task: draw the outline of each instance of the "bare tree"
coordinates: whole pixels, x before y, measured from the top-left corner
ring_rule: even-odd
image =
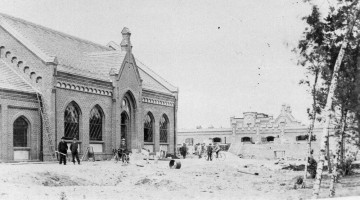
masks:
[[[325,152],[327,145],[327,138],[329,133],[329,129],[332,111],[335,90],[337,86],[338,79],[338,75],[341,63],[344,56],[345,50],[348,44],[349,38],[348,38],[353,29],[355,23],[358,17],[359,13],[359,7],[358,0],[352,5],[356,5],[356,12],[351,21],[348,25],[346,29],[346,34],[343,41],[338,55],[335,64],[334,69],[331,80],[329,91],[327,97],[326,104],[323,115],[322,120],[323,125],[323,129],[321,137],[320,150],[319,159],[317,167],[317,171],[316,178],[313,189],[313,198],[317,198],[319,194],[322,177],[323,168],[325,159]]]

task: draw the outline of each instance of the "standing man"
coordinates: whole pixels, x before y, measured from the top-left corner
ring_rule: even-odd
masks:
[[[207,148],[207,151],[208,159],[207,159],[209,162],[209,158],[211,162],[212,160],[212,154],[213,148],[211,143],[210,142]]]
[[[198,154],[199,160],[202,156],[202,148],[203,150],[202,144],[199,143],[198,146],[197,151],[198,149]]]
[[[78,146],[77,139],[75,138],[73,138],[73,142],[71,143],[70,148],[72,156],[72,161],[74,164],[75,166],[75,157],[77,161],[80,166],[80,162],[78,152]]]
[[[218,143],[216,143],[214,149],[214,150],[216,153],[216,158],[218,158],[218,154],[221,149]]]
[[[61,140],[58,145],[58,150],[60,155],[60,159],[59,164],[62,164],[62,160],[64,163],[65,166],[66,164],[66,158],[68,147],[64,139],[66,138],[62,137]]]
[[[186,145],[184,142],[183,145],[180,150],[181,154],[185,160],[186,157],[187,151],[187,149]]]

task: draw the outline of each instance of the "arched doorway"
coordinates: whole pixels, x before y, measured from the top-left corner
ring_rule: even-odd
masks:
[[[275,137],[273,136],[268,136],[267,138],[266,136],[266,141],[269,142],[274,142]]]
[[[121,140],[125,140],[126,147],[127,149],[129,148],[128,141],[130,141],[126,138],[128,138],[128,133],[130,128],[129,117],[126,111],[123,111],[121,114]]]
[[[135,148],[139,145],[137,139],[137,133],[136,129],[137,125],[137,120],[136,115],[137,105],[136,103],[137,101],[131,91],[127,91],[122,97],[119,103],[120,103],[119,108],[120,106],[119,115],[120,129],[117,129],[116,133],[116,137],[114,142],[115,148],[119,148],[121,144],[123,139],[125,140],[125,144],[128,151]]]
[[[242,137],[241,140],[243,142],[251,142],[251,138],[249,137]]]
[[[215,137],[214,139],[213,137],[213,142],[216,143],[221,143],[221,138],[217,137]]]

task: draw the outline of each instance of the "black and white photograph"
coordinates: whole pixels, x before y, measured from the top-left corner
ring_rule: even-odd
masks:
[[[360,0],[105,0],[0,0],[0,200],[110,200],[114,199],[135,200],[211,200],[290,200],[323,199],[356,200],[360,198]]]

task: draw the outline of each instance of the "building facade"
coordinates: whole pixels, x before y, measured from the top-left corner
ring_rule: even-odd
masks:
[[[141,148],[146,148],[152,151],[159,151],[160,147],[174,154],[178,95],[178,89],[156,74],[149,68],[143,64],[132,54],[131,33],[126,27],[122,31],[122,42],[118,44],[111,42],[105,46],[81,39],[20,19],[6,15],[0,14],[0,144],[1,151],[0,159],[4,161],[19,160],[51,160],[58,143],[63,136],[68,143],[74,138],[78,138],[80,145],[80,155],[91,148],[98,159],[109,159],[112,155],[112,150],[118,148],[121,140],[125,139],[128,150],[136,151]]]
[[[281,108],[280,114],[275,118],[271,115],[255,112],[244,112],[242,118],[231,117],[230,122],[231,128],[215,128],[207,129],[179,130],[178,133],[178,145],[182,143],[186,143],[191,146],[193,144],[211,142],[218,142],[222,144],[231,144],[230,149],[233,153],[254,156],[260,158],[269,158],[280,157],[278,155],[299,158],[304,158],[307,151],[306,152],[308,137],[308,126],[304,125],[293,117],[290,105],[283,104]],[[322,129],[321,127],[315,127],[313,131],[313,135],[312,137],[314,153],[317,154],[320,146],[319,141]]]

